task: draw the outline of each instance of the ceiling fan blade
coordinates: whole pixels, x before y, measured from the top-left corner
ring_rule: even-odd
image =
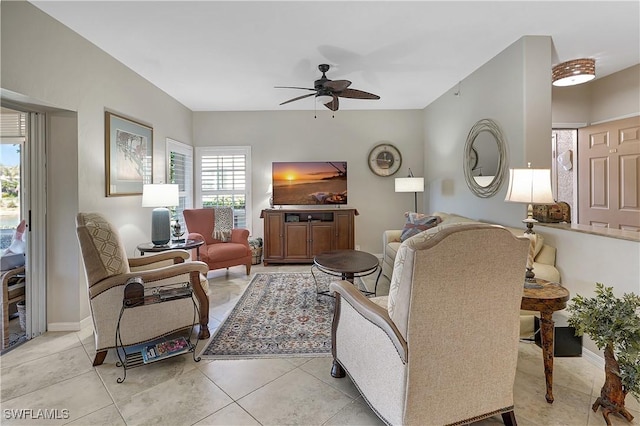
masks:
[[[378,95],[373,94],[359,90],[355,89],[347,89],[340,91],[335,95],[346,98],[365,99],[381,99]]]
[[[305,98],[312,96],[315,96],[315,93],[312,93],[308,94],[293,98],[284,102],[278,105],[282,105],[299,100]]]
[[[316,91],[316,89],[312,88],[297,87],[281,86],[276,86],[273,88],[280,88],[297,89],[308,90],[312,91]]]
[[[333,111],[337,111],[339,107],[339,101],[337,96],[335,95],[331,95],[333,96],[333,100],[332,101],[325,104],[323,105],[329,109]]]
[[[351,85],[351,82],[347,80],[331,80],[333,81],[328,81],[323,84],[323,87],[337,92],[345,90],[345,89]]]

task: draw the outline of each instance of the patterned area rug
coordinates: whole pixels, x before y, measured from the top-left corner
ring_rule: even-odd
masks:
[[[215,333],[202,355],[204,359],[226,359],[295,356],[314,356],[331,354],[331,328],[334,306],[334,298],[321,296],[316,301],[316,286],[311,273],[258,273],[252,280],[232,311]],[[339,278],[316,272],[316,276],[320,290],[327,290],[330,282]]]

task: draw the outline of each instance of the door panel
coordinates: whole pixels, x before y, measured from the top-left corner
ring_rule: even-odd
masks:
[[[578,208],[578,223],[588,225],[630,230],[640,230],[640,116],[627,119],[619,120],[580,129],[578,133]]]
[[[310,223],[311,231],[311,258],[318,254],[334,250],[334,248],[332,244],[334,240],[334,228],[333,223],[321,224]]]
[[[308,234],[308,227],[306,222],[300,223],[285,223],[286,228],[285,233],[286,240],[285,245],[285,257],[289,259],[308,259],[309,257],[307,250],[309,237]]]

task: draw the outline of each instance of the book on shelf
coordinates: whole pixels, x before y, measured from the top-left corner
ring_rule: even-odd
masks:
[[[163,289],[158,292],[158,295],[161,301],[166,301],[170,300],[183,298],[191,296],[191,287],[175,287],[173,288],[169,288]]]
[[[173,339],[154,343],[144,346],[142,350],[142,356],[145,363],[155,361],[175,354],[187,352],[190,348],[189,342],[183,337]]]

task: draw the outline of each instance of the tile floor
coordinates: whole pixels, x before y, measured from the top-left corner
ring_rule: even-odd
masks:
[[[94,354],[91,328],[76,332],[50,332],[19,346],[0,357],[1,424],[140,425],[378,425],[382,423],[366,405],[349,379],[333,379],[330,375],[331,358],[327,357],[194,362],[188,355],[130,370],[124,383],[115,383],[123,371],[115,366],[116,357],[111,350],[103,366],[95,368],[91,364]],[[541,350],[533,344],[521,343],[515,389],[515,412],[520,425],[605,425],[600,413],[593,413],[590,408],[603,383],[603,371],[582,358],[556,358],[554,374],[554,404],[545,403]],[[213,291],[210,327],[212,332],[232,307],[248,283],[242,266],[226,271],[210,272]],[[11,419],[12,410],[31,409],[34,418],[46,408],[57,420]],[[266,271],[308,270],[308,266],[266,267],[254,265],[252,273]],[[636,419],[633,424],[640,422],[640,404],[629,395],[626,404]],[[613,425],[628,425],[623,418],[611,416]],[[502,424],[500,417],[484,420],[481,424]]]

